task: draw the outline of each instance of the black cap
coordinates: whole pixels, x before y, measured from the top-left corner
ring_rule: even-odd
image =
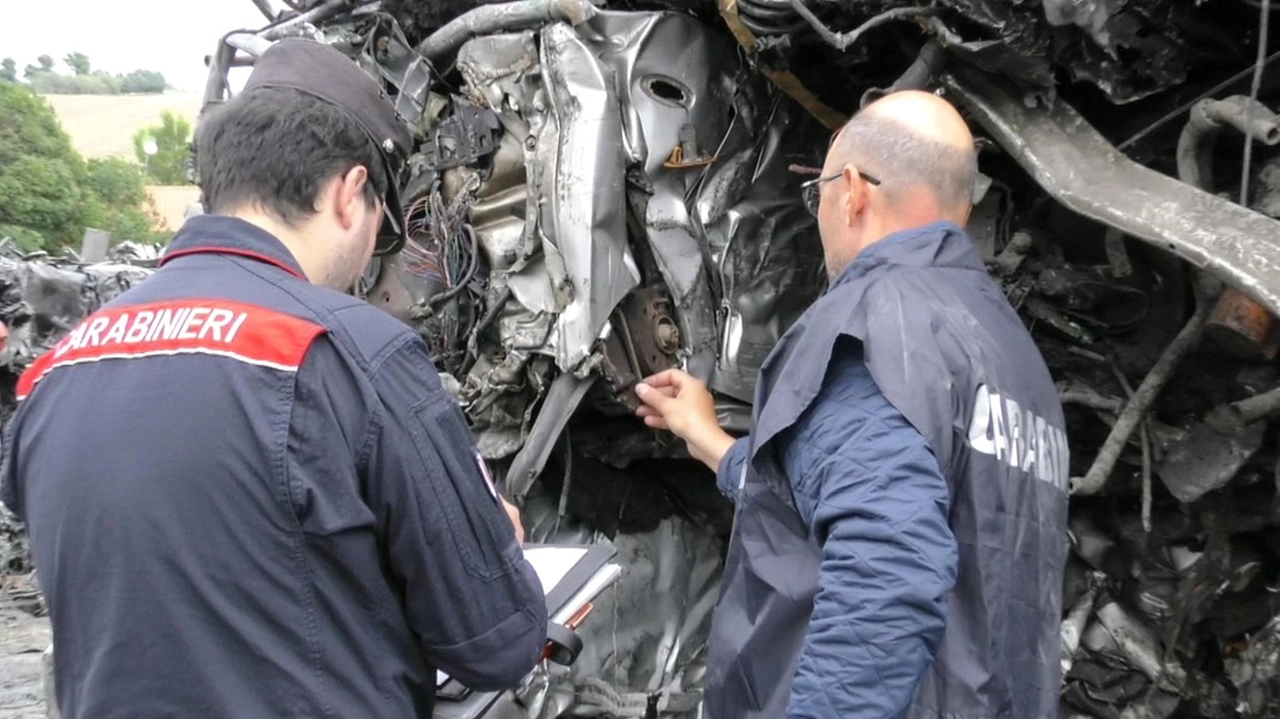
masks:
[[[399,179],[412,148],[412,135],[407,125],[400,120],[386,93],[375,79],[364,71],[351,59],[333,47],[303,38],[287,38],[276,42],[259,57],[243,91],[264,87],[289,88],[310,94],[343,110],[361,127],[380,153],[387,178],[388,190],[384,199],[387,218],[378,236],[375,254],[382,255],[399,251],[407,238],[404,210],[399,195]]]

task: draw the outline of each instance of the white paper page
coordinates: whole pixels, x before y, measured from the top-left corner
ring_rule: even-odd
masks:
[[[554,547],[549,546],[528,548],[524,550],[525,557],[533,567],[541,582],[544,594],[549,594],[552,590],[587,552],[587,548],[573,547]]]
[[[590,579],[570,600],[564,607],[551,618],[554,623],[563,624],[569,620],[575,613],[604,590],[610,584],[621,575],[622,571],[620,566],[616,564],[607,564]]]

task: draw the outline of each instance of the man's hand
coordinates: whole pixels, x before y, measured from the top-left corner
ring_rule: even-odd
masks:
[[[513,526],[518,541],[523,547],[525,536],[519,511],[514,505],[509,502],[503,497],[499,497],[501,504]]]
[[[735,441],[719,427],[716,417],[713,398],[703,383],[682,371],[673,369],[648,378],[636,386],[636,392],[643,404],[636,412],[649,427],[670,431],[685,441],[692,456],[717,472],[722,458]]]

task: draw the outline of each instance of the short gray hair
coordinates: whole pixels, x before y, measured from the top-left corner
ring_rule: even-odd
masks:
[[[848,121],[831,151],[842,162],[849,162],[881,181],[881,188],[893,202],[905,199],[905,191],[913,187],[925,187],[933,192],[942,206],[955,208],[968,207],[972,202],[977,172],[977,151],[973,145],[963,148],[925,136],[913,128],[893,118],[872,111],[858,113]]]

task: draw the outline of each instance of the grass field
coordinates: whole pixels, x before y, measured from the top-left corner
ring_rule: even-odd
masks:
[[[170,110],[187,118],[193,125],[201,103],[201,95],[197,93],[173,93],[160,95],[46,95],[77,150],[87,158],[116,156],[134,159],[132,137],[139,129],[159,123],[163,111]]]

